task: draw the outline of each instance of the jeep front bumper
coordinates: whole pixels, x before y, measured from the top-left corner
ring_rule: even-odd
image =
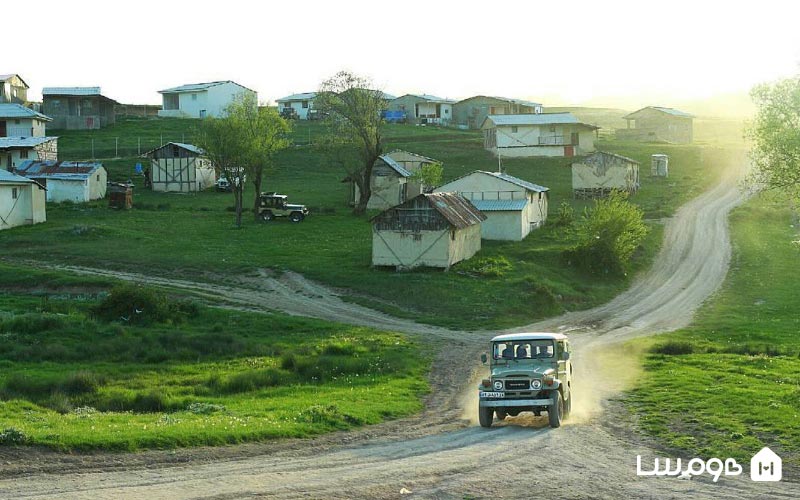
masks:
[[[479,404],[480,407],[543,407],[552,405],[554,401],[550,398],[544,399],[480,399]]]

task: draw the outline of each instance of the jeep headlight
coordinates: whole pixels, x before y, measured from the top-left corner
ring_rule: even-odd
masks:
[[[502,390],[503,388],[503,382],[499,380],[496,380],[493,384],[494,389],[498,391]]]
[[[552,386],[555,378],[553,373],[547,373],[543,376],[542,381],[543,383],[548,386]]]
[[[531,380],[531,382],[530,384],[532,389],[537,390],[541,388],[542,384],[543,383],[539,380],[538,379],[534,380]]]

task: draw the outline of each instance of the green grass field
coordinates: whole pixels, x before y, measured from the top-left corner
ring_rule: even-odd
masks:
[[[797,284],[800,280],[800,248],[791,242],[798,239],[798,228],[786,206],[759,196],[736,210],[731,217],[734,254],[731,270],[723,287],[714,298],[701,309],[690,328],[637,342],[651,350],[644,360],[644,376],[626,399],[642,428],[672,446],[705,457],[732,457],[746,461],[763,446],[768,446],[796,467],[800,464],[800,316],[797,312]]]
[[[507,257],[511,266],[504,275],[494,276],[473,272],[473,263],[456,266],[449,272],[426,270],[403,272],[371,268],[371,229],[367,217],[353,217],[346,203],[347,190],[341,171],[324,167],[313,147],[294,146],[279,156],[276,170],[266,178],[263,189],[279,191],[311,207],[313,215],[299,226],[280,221],[267,225],[247,219],[243,230],[233,229],[232,195],[208,191],[192,195],[155,193],[139,188],[134,191],[135,210],[127,212],[111,211],[101,202],[84,205],[48,205],[48,223],[0,233],[5,257],[43,260],[201,277],[208,272],[244,272],[256,268],[291,269],[318,281],[347,290],[352,300],[435,324],[463,328],[504,327],[522,324],[567,310],[590,307],[608,300],[626,287],[630,279],[588,277],[561,259],[562,252],[574,243],[571,236],[551,226],[536,232],[520,243],[485,242],[475,262]],[[598,148],[628,155],[642,162],[642,190],[631,199],[643,207],[648,218],[660,219],[713,183],[719,172],[736,162],[730,151],[708,145],[674,146],[603,141]],[[399,125],[386,126],[387,150],[401,148],[443,160],[446,180],[480,169],[495,170],[498,162],[483,148],[480,132]],[[99,131],[61,132],[60,147],[63,158],[80,158],[92,136],[98,144],[117,137],[171,138],[179,133],[190,136],[194,120],[127,120]],[[566,200],[580,212],[588,203],[571,199],[570,159],[505,159],[502,166],[511,174],[551,188],[550,213]],[[649,178],[649,155],[656,152],[671,154],[671,176],[667,179]],[[661,241],[658,223],[631,267],[633,272],[646,267]],[[104,161],[113,180],[132,179],[137,157]],[[296,122],[293,136],[299,145],[325,131],[320,123]],[[254,194],[248,185],[248,206]]]
[[[233,312],[184,303],[185,316],[179,321],[174,313],[170,320],[138,325],[122,319],[106,321],[93,310],[99,299],[92,295],[40,296],[0,294],[0,445],[30,444],[62,449],[95,449],[128,450],[222,444],[287,437],[303,437],[416,413],[421,407],[420,397],[428,390],[426,379],[429,357],[407,338],[391,333],[286,316]],[[44,278],[55,279],[54,272]]]

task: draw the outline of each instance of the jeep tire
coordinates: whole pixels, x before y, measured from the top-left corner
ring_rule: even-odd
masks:
[[[501,409],[499,408],[495,410],[496,417],[498,421],[501,421],[505,419],[507,415],[507,413],[505,409]]]
[[[572,391],[569,391],[569,396],[565,403],[564,402],[564,407],[563,418],[565,419],[569,417],[571,412],[572,395]]]
[[[264,222],[267,222],[271,221],[275,218],[274,214],[271,211],[267,210],[261,213],[261,217]]]
[[[548,408],[548,414],[549,424],[551,428],[556,428],[560,427],[563,415],[564,403],[559,390],[553,390],[549,392],[553,402]]]
[[[292,212],[289,216],[290,221],[294,223],[298,223],[303,221],[304,217],[304,215],[300,212]]]
[[[479,422],[482,427],[488,428],[492,426],[492,423],[494,414],[494,410],[490,407],[485,407],[481,406],[479,409]]]

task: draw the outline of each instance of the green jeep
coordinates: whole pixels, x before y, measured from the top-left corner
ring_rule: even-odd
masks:
[[[265,222],[271,221],[277,217],[288,217],[290,221],[295,223],[302,222],[309,214],[309,210],[303,205],[287,203],[287,195],[278,194],[274,192],[268,192],[260,194],[260,215]]]
[[[567,335],[550,333],[519,333],[496,336],[491,341],[490,378],[482,380],[479,390],[479,422],[482,427],[491,427],[494,414],[501,421],[508,415],[515,416],[524,411],[530,411],[539,416],[542,410],[547,411],[551,428],[560,427],[563,418],[569,416],[572,401],[571,386],[572,377],[571,350]],[[482,363],[487,364],[487,355],[482,354]]]

